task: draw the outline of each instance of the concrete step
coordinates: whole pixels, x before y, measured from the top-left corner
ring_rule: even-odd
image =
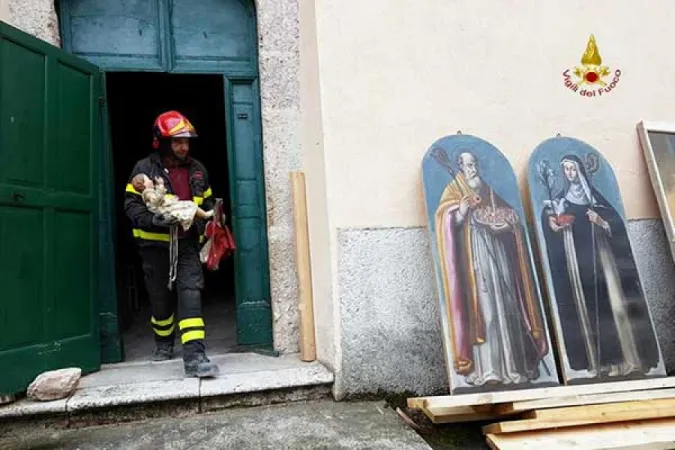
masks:
[[[162,362],[139,362],[104,365],[100,371],[82,377],[76,391],[68,398],[50,402],[37,402],[25,399],[0,407],[0,426],[21,422],[32,423],[38,420],[54,426],[78,426],[111,423],[164,416],[178,416],[215,411],[235,406],[254,406],[330,397],[334,376],[328,369],[318,362],[305,363],[295,354],[272,357],[249,353],[235,353],[210,357],[220,368],[220,377],[212,379],[183,378],[182,360],[178,359]]]

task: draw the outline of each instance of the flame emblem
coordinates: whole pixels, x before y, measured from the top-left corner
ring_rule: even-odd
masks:
[[[610,74],[610,68],[606,66],[602,65],[602,61],[597,44],[593,35],[591,35],[588,41],[586,49],[581,58],[582,67],[574,67],[574,74],[578,79],[577,84],[581,85],[585,84],[606,86],[606,82],[602,78]]]

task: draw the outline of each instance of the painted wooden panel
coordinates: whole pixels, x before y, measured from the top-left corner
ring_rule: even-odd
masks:
[[[61,4],[62,32],[65,49],[104,68],[109,67],[133,69],[161,69],[163,65],[162,36],[163,32],[162,5],[165,0],[124,0],[120,1],[102,0],[63,0]]]
[[[198,2],[191,0],[172,0],[170,14],[171,32],[172,36],[173,70],[203,68],[220,69],[224,72],[256,72],[256,49],[257,48],[254,10],[249,0],[202,0]]]
[[[584,142],[568,137],[555,137],[542,142],[534,151],[530,159],[528,181],[532,208],[548,290],[562,374],[566,383],[602,382],[665,376],[665,368],[647,302],[642,288],[627,229],[622,199],[612,168],[598,151]]]
[[[515,175],[509,163],[500,151],[484,140],[469,135],[456,135],[442,138],[434,143],[423,159],[422,168],[425,201],[435,269],[447,370],[451,390],[453,394],[558,385],[559,381],[534,264],[525,216]]]

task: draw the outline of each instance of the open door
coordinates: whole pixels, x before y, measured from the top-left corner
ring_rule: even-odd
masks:
[[[101,90],[101,74],[97,67],[6,24],[0,23],[0,324],[2,331],[0,342],[0,395],[24,391],[35,376],[46,370],[68,367],[80,367],[85,374],[99,369],[101,353],[99,331],[99,159],[103,102],[99,102]]]
[[[263,153],[258,131],[260,127],[257,86],[254,80],[246,79],[236,80],[225,77],[227,127],[230,151],[228,153],[230,172],[230,185],[233,232],[237,247],[235,255],[235,283],[237,303],[237,340],[239,345],[246,346],[265,351],[273,351],[272,317],[269,272],[264,181],[262,177]]]

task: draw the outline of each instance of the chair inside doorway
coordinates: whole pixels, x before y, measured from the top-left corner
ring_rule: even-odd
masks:
[[[142,361],[151,359],[153,347],[153,333],[150,324],[151,313],[140,260],[132,234],[131,225],[123,210],[123,194],[134,164],[152,151],[152,125],[157,115],[168,110],[178,110],[189,118],[195,127],[199,136],[191,145],[191,154],[205,165],[214,197],[222,198],[225,211],[229,214],[230,209],[224,87],[222,76],[130,72],[106,73],[106,84],[114,170],[116,219],[116,265],[119,315],[124,347],[125,361]],[[232,257],[222,260],[218,271],[204,271],[203,312],[206,325],[206,344],[210,355],[236,352],[236,303],[234,289],[234,270]],[[176,357],[180,357],[180,344],[176,339]],[[231,227],[230,217],[226,223]]]

